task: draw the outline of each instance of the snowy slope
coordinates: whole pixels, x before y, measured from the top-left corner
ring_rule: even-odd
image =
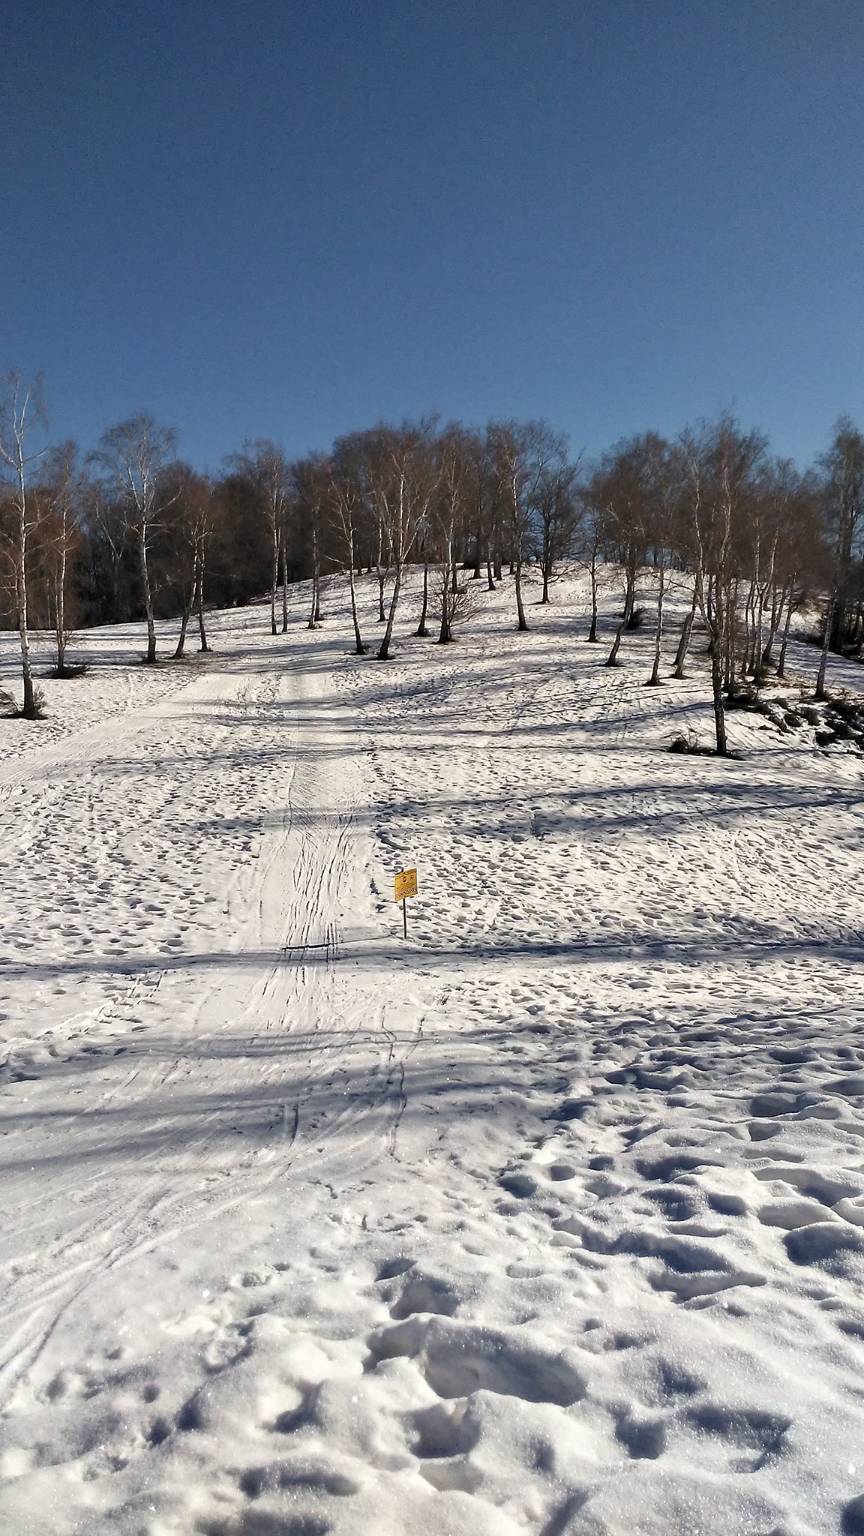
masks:
[[[448,649],[408,639],[388,666],[350,657],[344,616],[272,639],[260,608],[218,616],[213,657],[151,673],[131,664],[139,642],[129,628],[84,638],[93,671],[52,689],[50,723],[0,722],[0,1035],[0,1146],[4,1221],[0,1260],[0,1531],[38,1536],[420,1536],[864,1533],[864,1037],[861,759],[780,734],[758,716],[729,717],[743,761],[669,756],[670,732],[709,721],[705,673],[697,657],[688,681],[647,690],[648,636],[629,637],[617,672],[585,641],[584,592],[568,583],[518,637],[506,581]],[[406,946],[391,895],[393,870],[417,862],[421,885]]]

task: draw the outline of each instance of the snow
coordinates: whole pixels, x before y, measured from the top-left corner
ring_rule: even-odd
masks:
[[[686,681],[648,689],[650,635],[627,636],[622,669],[604,668],[605,648],[586,644],[585,589],[575,580],[556,586],[554,608],[529,607],[530,634],[514,633],[511,586],[477,598],[475,615],[450,648],[405,638],[389,664],[351,657],[343,596],[330,591],[324,628],[304,628],[305,589],[293,595],[290,634],[272,639],[262,607],[213,616],[214,655],[148,671],[132,626],[81,637],[91,670],[76,681],[46,683],[48,721],[0,723],[0,1166],[3,1194],[0,1307],[0,1530],[28,1536],[517,1536],[861,1535],[864,1530],[864,1053],[861,759],[737,711],[728,720],[740,761],[668,755],[669,735],[692,724],[709,736],[707,677],[698,656]],[[391,876],[416,862],[421,885],[404,942]],[[817,653],[795,644],[795,670],[813,673]],[[2,671],[14,671],[13,636],[2,636]],[[374,639],[372,588],[363,591],[369,637]],[[606,633],[618,598],[605,594]]]

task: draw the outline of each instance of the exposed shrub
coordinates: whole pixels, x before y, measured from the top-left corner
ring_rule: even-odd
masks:
[[[845,692],[831,697],[820,703],[802,703],[799,711],[802,717],[815,728],[815,737],[817,745],[823,748],[846,742],[852,743],[859,751],[864,751],[864,701]]]
[[[45,717],[47,710],[46,700],[43,692],[40,688],[34,687],[34,708],[32,714],[26,717],[23,708],[18,706],[13,696],[5,691],[0,691],[0,706],[4,711],[7,718],[21,719],[26,718],[41,719]],[[10,708],[4,708],[7,700]]]
[[[675,735],[671,740],[668,748],[669,752],[674,754],[701,755],[709,750],[702,746],[699,735],[692,727],[688,727],[686,731]]]
[[[697,732],[691,726],[686,732],[675,735],[671,740],[667,750],[672,754],[716,757],[717,753],[714,747],[702,744],[701,740]],[[732,750],[727,753],[727,759],[742,760],[743,753]]]
[[[60,680],[65,680],[77,678],[87,673],[89,669],[88,664],[82,663],[80,664],[64,664],[62,667],[56,666],[48,671],[46,675],[51,679]]]
[[[759,693],[757,684],[739,679],[734,679],[725,690],[726,702],[727,709],[755,709],[760,707]]]
[[[845,719],[856,721],[864,716],[864,706],[861,702],[850,697],[846,693],[831,697],[831,709]]]

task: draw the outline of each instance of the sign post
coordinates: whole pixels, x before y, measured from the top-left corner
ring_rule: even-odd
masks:
[[[415,867],[396,874],[394,878],[394,900],[402,903],[403,917],[403,937],[407,940],[407,897],[416,897],[418,888],[417,881],[417,871]]]

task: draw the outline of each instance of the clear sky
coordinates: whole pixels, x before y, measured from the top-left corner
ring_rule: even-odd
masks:
[[[0,368],[44,369],[51,431],[91,445],[105,425],[143,408],[179,429],[181,453],[212,467],[247,436],[274,436],[292,454],[327,447],[335,433],[434,410],[480,423],[492,415],[545,416],[591,454],[623,434],[652,427],[665,432],[726,407],[769,432],[776,451],[809,460],[842,410],[864,420],[864,5],[857,0],[238,0],[5,0],[0,81],[5,108],[0,173]]]

